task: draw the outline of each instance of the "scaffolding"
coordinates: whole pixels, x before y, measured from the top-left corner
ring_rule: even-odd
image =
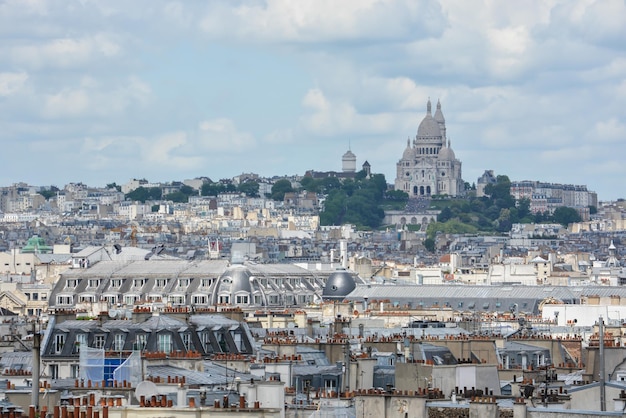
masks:
[[[134,388],[143,378],[141,356],[139,351],[133,351],[127,358],[119,357],[114,358],[105,356],[105,350],[87,347],[80,347],[79,366],[80,378],[86,381],[99,382],[105,381],[108,386],[114,381],[121,382],[125,381],[130,383]]]

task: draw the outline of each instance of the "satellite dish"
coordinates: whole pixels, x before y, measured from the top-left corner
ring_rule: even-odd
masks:
[[[135,398],[140,402],[142,395],[145,399],[149,399],[153,396],[159,395],[158,388],[154,382],[145,380],[139,383],[136,387],[135,392]]]
[[[125,318],[130,320],[131,318],[132,320],[132,311],[130,310],[126,310],[124,311],[125,313]]]
[[[114,309],[110,309],[108,312],[109,317],[113,319],[115,319],[118,315],[118,311]]]

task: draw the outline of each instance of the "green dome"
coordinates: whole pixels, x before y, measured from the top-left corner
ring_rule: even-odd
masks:
[[[53,249],[45,244],[44,238],[35,235],[28,239],[27,244],[22,248],[21,253],[51,253]]]

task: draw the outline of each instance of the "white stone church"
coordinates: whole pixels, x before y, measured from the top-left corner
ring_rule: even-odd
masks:
[[[456,158],[446,134],[446,126],[440,103],[438,100],[434,118],[431,113],[431,103],[428,99],[426,115],[420,124],[415,139],[411,142],[409,137],[402,157],[397,164],[397,173],[395,183],[395,189],[404,191],[411,197],[428,197],[434,195],[442,195],[455,196],[462,195],[464,191],[464,182],[461,175],[461,162]]]

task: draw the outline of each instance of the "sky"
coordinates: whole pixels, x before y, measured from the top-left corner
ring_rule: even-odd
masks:
[[[463,165],[463,179],[472,184],[487,169],[516,181],[531,180],[588,186],[603,201],[626,197],[626,5],[624,0],[332,0],[169,1],[153,0],[0,0],[0,187],[22,182],[42,186],[81,182],[91,186],[125,183],[136,177],[159,183],[205,176],[215,180],[252,172],[264,176],[301,175],[308,170],[341,171],[341,157],[349,148],[357,157],[357,168],[368,160],[373,172],[384,174],[389,184],[395,181],[396,164],[426,113],[426,102],[440,100],[452,148]]]

